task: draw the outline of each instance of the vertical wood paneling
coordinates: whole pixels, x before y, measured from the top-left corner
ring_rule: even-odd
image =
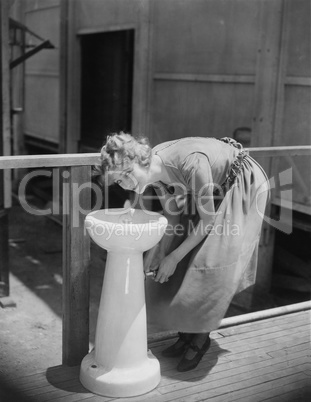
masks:
[[[79,40],[77,33],[77,15],[76,4],[69,0],[68,7],[68,43],[67,85],[67,125],[66,152],[78,152],[78,145],[80,138],[80,118],[81,104],[80,100],[81,86],[81,52]]]
[[[306,78],[311,76],[310,66],[311,54],[311,36],[305,34],[310,26],[311,15],[310,12],[310,2],[303,0],[299,0],[295,3],[289,0],[284,0],[284,7],[282,29],[282,36],[280,48],[280,63],[276,104],[276,120],[273,145],[297,145],[306,145],[310,144],[310,134],[311,120],[310,116],[311,100],[311,89]],[[311,214],[310,179],[310,175],[311,163],[310,158],[277,158],[273,160],[273,171],[277,174],[288,169],[292,169],[293,181],[293,193],[288,200],[285,191],[282,196],[283,200],[293,203],[293,209],[297,209],[297,206],[301,205],[306,213]],[[288,77],[293,76],[304,79],[299,86],[293,85],[286,85]],[[280,204],[282,200],[280,198],[282,194],[279,193],[274,196],[274,201]]]
[[[25,63],[22,63],[15,67],[11,72],[11,83],[12,93],[11,91],[13,112],[12,119],[13,151],[14,155],[25,154],[23,139],[23,121],[24,99],[25,95],[24,90],[24,85]],[[11,57],[14,60],[22,55],[25,38],[25,34],[19,29],[16,33],[17,40],[22,45],[15,44],[13,47]],[[25,2],[15,2],[13,6],[11,6],[10,13],[12,18],[18,21],[23,21],[23,17]],[[22,179],[22,172],[16,169],[13,174],[15,179]]]
[[[84,356],[88,353],[89,345],[89,275],[90,241],[88,236],[84,231],[84,220],[86,212],[90,211],[91,196],[90,183],[90,166],[83,166],[81,167],[70,167],[63,171],[64,182],[63,187],[63,363],[70,366],[79,364]]]
[[[149,69],[149,56],[151,51],[150,46],[150,0],[146,0],[140,3],[139,12],[139,22],[135,31],[134,54],[133,94],[132,101],[132,132],[143,135],[147,135],[148,129],[148,124],[147,120],[148,112],[148,84],[150,72]]]
[[[259,27],[257,49],[256,78],[254,96],[254,102],[251,146],[271,146],[273,142],[273,138],[275,126],[276,100],[278,87],[277,83],[280,61],[280,48],[283,7],[283,2],[278,0],[271,2],[267,0],[260,1],[259,16]],[[275,234],[274,228],[266,222],[263,222],[262,232],[260,242],[255,292],[269,291],[271,285],[271,281]],[[265,170],[270,179],[271,174],[271,158],[260,158],[259,162]],[[270,217],[271,211],[271,204],[269,204],[266,211],[266,215]]]
[[[51,49],[43,49],[25,61],[25,90],[24,133],[32,137],[37,138],[54,143],[58,143],[59,137],[59,62],[60,0],[50,0],[45,2],[41,0],[36,2],[24,0],[24,19],[23,23],[31,30],[42,38],[51,42],[55,48]],[[38,46],[42,42],[28,33],[26,33],[26,45]]]
[[[10,56],[9,49],[9,23],[8,19],[9,11],[9,3],[7,0],[3,3],[1,24],[2,36],[1,40],[2,52],[2,73],[1,80],[2,78],[1,100],[3,105],[2,116],[2,130],[1,130],[3,145],[3,155],[11,155],[11,132],[10,109],[11,106],[10,101],[10,83],[9,60]],[[12,201],[11,192],[12,190],[11,173],[8,169],[3,172],[4,180],[4,207],[9,209],[12,205]]]
[[[176,81],[155,81],[153,91],[153,117],[152,140],[154,144],[168,140],[173,139],[190,136],[217,137],[231,136],[235,128],[240,126],[250,126],[251,122],[253,85],[249,84],[235,84],[227,83],[223,84],[206,82]]]
[[[144,3],[150,0],[89,0],[74,0],[75,3],[78,27],[79,31],[91,29],[98,28],[98,31],[107,29],[119,26],[120,27],[125,24],[135,24],[139,19],[140,10],[145,7]]]
[[[68,18],[69,6],[68,0],[62,0],[60,6],[60,53],[59,76],[59,87],[60,85],[59,94],[59,133],[58,146],[59,153],[65,153],[67,150],[67,104],[68,82],[68,51],[69,53],[68,44],[69,33],[68,31],[69,23]]]
[[[197,135],[202,136],[232,136],[236,127],[251,127],[251,122],[256,65],[256,43],[259,26],[258,11],[260,2],[236,1],[213,1],[195,0],[191,3],[184,0],[155,2],[152,17],[153,40],[151,44],[153,57],[150,120],[150,134],[153,145],[174,138]]]
[[[227,74],[253,74],[256,61],[256,34],[258,30],[258,22],[257,13],[259,2],[255,1],[197,0],[177,0],[171,1],[155,1],[154,20],[154,36],[155,68],[156,72]]]
[[[287,75],[297,77],[310,77],[311,57],[311,30],[310,26],[311,6],[310,0],[296,0],[289,3],[290,8],[288,18],[289,30],[287,64]]]
[[[0,155],[10,155],[10,109],[9,86],[9,29],[8,25],[9,5],[8,0],[4,0],[0,4],[0,91]],[[9,225],[7,208],[9,203],[5,193],[10,189],[7,173],[11,171],[0,171],[0,297],[9,296],[9,257],[8,234]]]
[[[277,0],[272,2],[265,0],[260,3],[260,12],[259,16],[260,22],[260,29],[258,33],[257,54],[256,77],[254,97],[253,123],[252,130],[252,146],[271,146],[273,139],[276,94],[277,88],[276,84],[278,75],[280,51],[280,40],[282,7],[282,1]],[[269,171],[269,166],[267,165],[265,170]]]

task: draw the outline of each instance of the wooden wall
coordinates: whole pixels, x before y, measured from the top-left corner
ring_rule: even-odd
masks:
[[[310,85],[310,0],[86,0],[24,0],[24,23],[40,35],[51,40],[57,49],[44,50],[26,62],[24,133],[34,138],[46,140],[59,147],[60,152],[77,152],[79,148],[80,132],[81,55],[80,38],[84,35],[128,29],[135,29],[135,43],[132,112],[132,132],[149,136],[153,145],[162,141],[187,136],[230,136],[238,126],[252,129],[251,146],[294,145],[310,144]],[[310,170],[310,162],[307,157],[294,161],[284,160],[260,160],[270,176],[293,166],[294,184],[294,209],[310,214],[310,180],[306,172]],[[279,193],[273,194],[275,203],[280,203]]]
[[[0,155],[10,155],[11,150],[10,131],[10,109],[9,72],[9,27],[8,15],[9,9],[9,1],[5,0],[0,3]],[[0,171],[0,291],[1,307],[5,306],[5,299],[10,306],[10,302],[7,298],[9,294],[9,222],[8,209],[11,205],[10,198],[11,191],[10,182],[10,170]]]
[[[309,33],[310,17],[309,0],[195,0],[109,1],[103,2],[90,0],[87,7],[83,0],[78,0],[75,10],[76,27],[72,30],[80,35],[94,31],[119,29],[129,26],[138,30],[140,39],[136,43],[136,65],[134,73],[133,124],[132,133],[142,132],[150,137],[152,145],[168,140],[188,136],[211,136],[215,137],[232,136],[235,129],[239,127],[251,128],[251,146],[309,144],[310,118],[307,112],[310,105],[310,51]],[[274,243],[274,228],[264,223],[260,250],[257,283],[259,289],[270,289]],[[310,214],[309,199],[305,197],[309,187],[309,160],[301,157],[295,170],[293,208]],[[279,174],[290,161],[277,163],[271,158],[260,160],[270,177],[274,175],[279,181]],[[280,203],[280,189],[273,192],[273,203]],[[72,68],[78,65],[77,50]],[[282,192],[282,198],[290,193]]]
[[[50,143],[53,150],[53,143],[57,152],[59,139],[59,50],[60,0],[28,0],[22,1],[23,13],[23,22],[27,27],[46,40],[48,39],[55,47],[55,49],[43,49],[25,62],[25,96],[24,133],[28,138],[33,138],[41,140],[46,144]],[[28,34],[26,39],[28,44],[38,45],[41,42]]]
[[[281,59],[279,73],[277,97],[276,124],[273,140],[273,145],[305,145],[310,144],[311,136],[311,56],[311,2],[308,0],[286,1],[283,17],[281,49]],[[295,158],[279,158],[274,161],[274,172],[281,172],[292,168],[293,190],[292,194],[294,210],[311,214],[311,182],[310,178],[311,166],[311,159],[306,157]],[[276,194],[274,202],[281,205],[280,194]],[[291,200],[284,191],[281,196],[286,200]]]
[[[155,143],[163,140],[195,135],[204,136],[231,136],[235,128],[243,126],[251,127],[253,99],[256,68],[256,46],[258,27],[258,2],[250,2],[246,0],[233,1],[211,0],[195,0],[191,2],[183,0],[178,0],[171,2],[155,2],[152,11],[153,30],[152,53],[152,82],[150,136]]]

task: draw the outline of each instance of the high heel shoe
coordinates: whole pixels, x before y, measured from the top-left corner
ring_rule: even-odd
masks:
[[[191,349],[196,352],[195,356],[189,360],[186,356],[186,352],[177,367],[178,372],[183,372],[191,370],[197,367],[197,366],[209,348],[211,343],[210,339],[209,334],[207,334],[207,338],[201,347],[200,347],[193,342],[193,340],[189,342],[187,346],[187,350]]]
[[[172,345],[165,349],[161,352],[162,356],[167,357],[177,357],[182,355],[186,351],[189,344],[189,343],[195,334],[178,332],[179,337],[177,341]]]

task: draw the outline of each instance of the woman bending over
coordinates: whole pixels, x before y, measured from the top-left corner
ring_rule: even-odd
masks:
[[[96,171],[107,184],[116,183],[125,189],[141,195],[148,186],[153,187],[160,201],[163,211],[169,222],[166,233],[157,247],[156,253],[147,252],[145,270],[155,270],[154,283],[149,287],[146,298],[153,305],[152,312],[164,328],[177,331],[179,335],[177,342],[162,352],[164,356],[171,357],[182,356],[176,370],[187,371],[196,367],[210,346],[209,333],[217,328],[225,314],[234,295],[255,283],[258,246],[264,212],[269,193],[268,180],[261,166],[244,151],[242,146],[229,138],[220,139],[195,137],[184,138],[163,143],[151,148],[146,138],[136,138],[122,132],[108,137],[101,151],[101,159]]]

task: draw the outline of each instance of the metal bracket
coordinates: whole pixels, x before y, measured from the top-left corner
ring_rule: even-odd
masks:
[[[27,59],[39,52],[40,50],[45,49],[51,49],[56,47],[48,40],[46,40],[41,37],[34,32],[29,29],[28,27],[21,23],[11,18],[10,17],[9,23],[10,21],[10,28],[15,30],[19,29],[25,33],[27,32],[29,34],[33,36],[42,41],[42,43],[37,46],[36,46],[31,50],[14,60],[10,63],[10,69],[12,69],[18,65],[22,63]]]
[[[10,65],[10,69],[12,69],[26,60],[38,52],[43,49],[48,49],[55,48],[50,42],[49,40],[46,40],[39,45],[34,48],[11,62]]]

